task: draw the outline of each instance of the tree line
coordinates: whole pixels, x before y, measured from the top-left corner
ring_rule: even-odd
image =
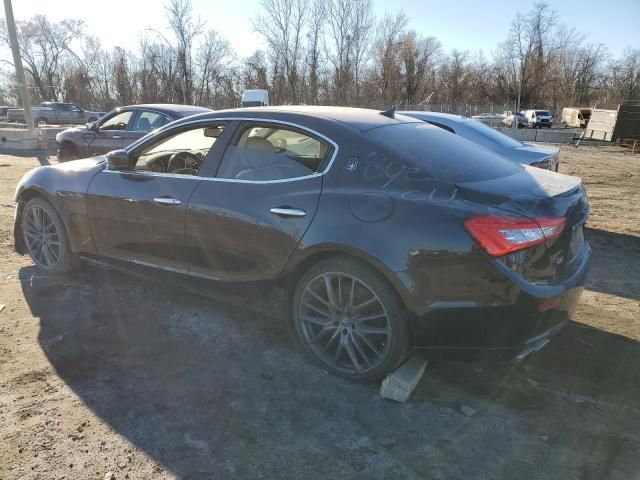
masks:
[[[219,109],[237,107],[244,89],[268,89],[272,104],[330,104],[381,108],[393,105],[446,105],[448,110],[468,113],[470,105],[513,106],[519,97],[521,107],[559,109],[565,106],[615,105],[626,99],[640,99],[640,49],[628,48],[619,56],[610,56],[604,44],[589,43],[587,35],[560,22],[555,11],[545,2],[536,3],[527,13],[518,13],[512,21],[506,37],[487,58],[482,52],[446,50],[439,40],[409,28],[409,20],[403,10],[376,17],[370,0],[262,0],[252,23],[255,31],[264,39],[264,48],[240,59],[226,39],[193,10],[190,0],[168,0],[165,7],[169,32],[166,36],[157,30],[145,29],[136,50],[120,48],[106,49],[87,30],[82,20],[72,18],[55,23],[42,14],[17,23],[18,40],[33,102],[49,100],[73,102],[88,108],[107,110],[120,105],[140,103],[172,103],[195,104]],[[2,60],[5,66],[0,72],[0,104],[19,103],[11,62]],[[8,44],[6,24],[0,24],[0,38]]]

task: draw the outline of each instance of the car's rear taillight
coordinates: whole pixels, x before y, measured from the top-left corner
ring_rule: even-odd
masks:
[[[565,225],[565,218],[545,217],[530,219],[522,217],[500,216],[474,216],[464,222],[465,228],[481,247],[490,255],[496,257],[532,247],[550,239],[556,238],[561,235]]]
[[[537,162],[530,164],[530,166],[548,170],[551,168],[551,161],[549,160],[542,160],[544,161]]]

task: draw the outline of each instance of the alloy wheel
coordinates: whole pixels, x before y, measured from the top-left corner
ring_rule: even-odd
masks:
[[[23,228],[25,240],[31,256],[36,263],[45,268],[50,269],[56,266],[60,260],[62,249],[60,234],[56,225],[52,217],[47,210],[37,205],[29,205],[24,215]]]
[[[341,272],[323,272],[309,281],[302,292],[298,306],[297,317],[305,341],[316,356],[325,364],[344,373],[351,374],[363,374],[375,369],[388,357],[393,333],[388,313],[382,301],[369,285],[354,276]]]

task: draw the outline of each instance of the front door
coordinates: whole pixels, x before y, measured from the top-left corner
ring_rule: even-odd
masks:
[[[87,208],[97,249],[100,256],[163,268],[167,270],[186,273],[188,264],[188,255],[184,235],[186,207],[200,180],[197,174],[222,129],[188,126],[165,133],[161,138],[153,138],[131,153],[132,163],[130,170],[120,171],[105,170],[95,176],[89,186],[87,197]]]
[[[115,113],[99,121],[95,131],[86,132],[83,136],[88,155],[98,155],[106,153],[113,150],[122,149],[124,146],[124,139],[129,126],[132,122],[135,112],[131,110],[124,111]]]
[[[280,273],[314,217],[322,188],[322,177],[319,172],[335,147],[328,141],[301,129],[266,123],[245,123],[238,129],[226,150],[215,178],[202,180],[193,194],[187,210],[186,235],[190,257],[189,274],[216,280],[243,282],[275,279]]]

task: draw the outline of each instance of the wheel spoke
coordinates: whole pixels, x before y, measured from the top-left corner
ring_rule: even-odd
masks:
[[[333,334],[325,344],[322,350],[322,353],[326,352],[333,341],[334,340],[337,338],[340,332],[340,330],[338,329],[336,329]]]
[[[330,304],[335,307],[338,307],[339,305],[336,300],[335,293],[335,292],[331,283],[331,278],[327,275],[323,275],[323,277],[328,299]]]
[[[324,327],[329,325],[333,322],[330,320],[325,320],[310,316],[306,315],[302,315],[301,317],[303,321]]]
[[[337,327],[333,325],[327,325],[323,327],[322,327],[314,337],[309,340],[310,343],[315,343],[323,337],[333,329],[337,329]]]
[[[302,305],[326,317],[331,318],[331,313],[327,311],[325,311],[307,302],[306,302]]]
[[[381,357],[382,353],[375,348],[372,344],[367,337],[361,334],[356,330],[355,333],[367,346],[370,349],[379,357]]]
[[[311,295],[330,309],[331,309],[332,306],[326,300],[321,297],[316,293],[309,287],[306,291],[310,293]]]
[[[353,305],[355,289],[356,282],[355,278],[351,278],[351,287],[350,291],[348,307],[350,311],[353,309]]]
[[[361,367],[353,349],[352,342],[347,338],[345,342],[345,349],[353,365],[358,373],[361,371]]]
[[[377,297],[375,296],[371,296],[373,297],[353,307],[353,311],[356,312],[373,303],[378,301]]]
[[[46,244],[47,243],[43,243],[42,248],[42,253],[43,255],[46,260],[46,266],[49,266],[53,264],[53,262],[49,254],[48,248]]]
[[[375,315],[371,315],[364,317],[355,317],[352,321],[355,323],[359,324],[359,323],[377,319],[385,318],[387,317],[386,313],[382,313]]]
[[[369,367],[371,367],[371,362],[366,354],[364,350],[359,343],[358,340],[357,336],[355,335],[351,332],[350,334],[351,340],[356,349],[360,355],[364,360]]]
[[[388,334],[388,330],[387,328],[383,328],[366,326],[360,326],[362,327],[358,327],[358,331],[362,334],[369,335],[384,335]]]
[[[340,355],[344,346],[342,339],[339,340],[338,346],[334,355],[333,360],[334,365],[337,365]]]

